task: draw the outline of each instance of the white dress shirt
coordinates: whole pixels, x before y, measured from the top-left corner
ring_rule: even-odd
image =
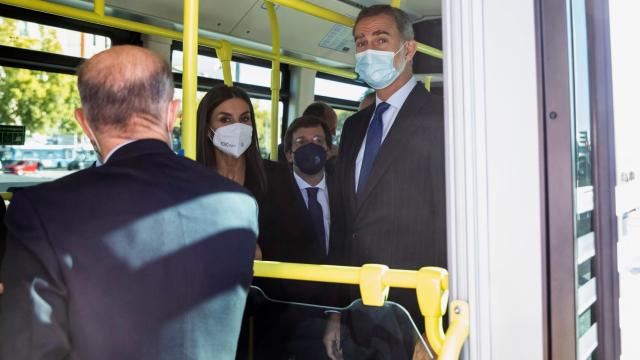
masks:
[[[111,150],[104,159],[104,161],[100,161],[99,156],[98,156],[94,166],[98,167],[101,166],[105,163],[106,163],[113,153],[114,153],[122,147],[135,141],[137,140],[128,140],[118,145]]]
[[[317,199],[322,209],[323,213],[323,218],[325,233],[325,250],[328,254],[329,242],[330,220],[329,200],[329,196],[326,184],[326,176],[324,173],[322,180],[315,186],[310,185],[294,172],[294,177],[304,200],[306,206],[308,209],[308,194],[306,189],[312,187],[317,187],[318,189]]]
[[[386,137],[393,124],[400,109],[411,92],[418,82],[412,77],[408,81],[389,98],[385,102],[391,106],[384,113],[382,116],[383,128],[381,143],[382,145]],[[363,159],[366,141],[366,135],[365,135],[356,159],[355,168],[355,190],[357,190],[360,172]],[[376,95],[376,101],[375,103],[376,107],[382,102]],[[372,122],[373,116],[372,116],[368,123]]]

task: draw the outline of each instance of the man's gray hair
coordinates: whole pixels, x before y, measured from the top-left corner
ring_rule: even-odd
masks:
[[[407,13],[400,9],[387,5],[374,5],[364,9],[359,13],[354,25],[354,33],[355,31],[355,26],[360,21],[366,18],[382,15],[387,15],[394,19],[398,30],[403,40],[405,41],[414,39],[414,35],[413,26]]]
[[[135,116],[159,123],[163,118],[169,104],[172,99],[174,90],[173,77],[169,65],[158,55],[146,49],[127,45],[113,47],[95,56],[81,65],[78,70],[78,87],[82,105],[85,113],[94,128],[98,130],[105,127],[121,129],[125,129],[131,118]]]

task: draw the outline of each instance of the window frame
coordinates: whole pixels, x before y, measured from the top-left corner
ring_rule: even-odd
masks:
[[[290,73],[288,64],[280,64],[281,78],[281,86],[279,99],[283,104],[283,108],[281,116],[283,120],[281,125],[280,134],[280,140],[283,141],[287,126],[286,120],[288,117],[288,112],[290,96]],[[246,91],[250,97],[267,100],[271,100],[271,88],[267,87],[238,82],[234,81],[234,86],[238,86]],[[231,60],[235,62],[267,68],[271,70],[271,61],[257,58],[243,56],[233,55]],[[207,91],[216,85],[223,84],[223,80],[198,76],[197,81],[197,91]],[[198,55],[208,56],[218,59],[215,49],[203,46],[198,46]],[[174,40],[171,45],[170,52],[170,63],[174,50],[183,51],[183,46],[182,42]],[[173,72],[174,82],[174,87],[182,89],[182,73]]]

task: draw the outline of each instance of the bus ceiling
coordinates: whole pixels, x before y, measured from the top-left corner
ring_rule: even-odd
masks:
[[[291,64],[305,67],[304,60],[315,62],[328,67],[350,69],[354,66],[354,48],[349,21],[353,22],[361,8],[375,4],[390,4],[397,5],[409,14],[414,23],[432,19],[438,19],[441,15],[441,2],[437,0],[318,0],[311,1],[288,0],[270,0],[275,6],[279,22],[282,50],[294,60],[299,59],[304,62]],[[199,21],[200,37],[218,40],[226,40],[234,45],[234,53],[249,49],[255,49],[267,53],[271,52],[271,30],[266,7],[263,0],[201,0],[199,8]],[[96,13],[119,19],[156,26],[160,28],[172,30],[181,35],[183,19],[183,1],[175,0],[133,1],[123,0],[97,0]],[[56,4],[86,11],[94,12],[94,1],[77,0],[35,1],[0,0],[0,2],[47,12],[40,3]],[[442,58],[442,51],[420,43],[419,51],[437,58]],[[220,43],[203,41],[202,45],[220,48]],[[342,77],[353,78],[345,73],[326,71]],[[115,24],[102,23],[109,26],[120,27]],[[244,54],[264,58],[254,53]],[[290,64],[295,61],[288,62],[286,58],[281,61]],[[127,29],[143,32],[138,29]],[[102,1],[105,8],[100,7]]]

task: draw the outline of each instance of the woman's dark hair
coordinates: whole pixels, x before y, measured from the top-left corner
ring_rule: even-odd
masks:
[[[246,163],[245,186],[248,189],[257,197],[263,196],[267,188],[267,181],[262,158],[260,156],[254,111],[248,94],[242,89],[238,87],[221,84],[210,89],[201,101],[198,107],[197,114],[197,127],[196,160],[200,163],[212,169],[216,169],[216,161],[214,153],[214,147],[209,137],[209,123],[214,110],[221,104],[226,101],[235,98],[243,99],[247,104],[250,110],[251,124],[253,128],[252,142],[245,152]]]

